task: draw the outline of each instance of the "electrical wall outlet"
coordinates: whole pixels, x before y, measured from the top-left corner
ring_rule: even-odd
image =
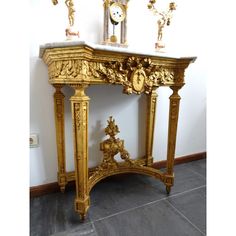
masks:
[[[38,147],[39,145],[39,143],[38,134],[30,134],[29,142],[30,146],[30,148]]]

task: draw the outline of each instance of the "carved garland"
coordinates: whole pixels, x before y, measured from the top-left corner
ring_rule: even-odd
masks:
[[[123,92],[127,94],[135,93],[138,94],[144,92],[148,94],[151,92],[153,87],[157,87],[161,85],[170,85],[174,83],[174,71],[163,67],[163,66],[154,65],[150,58],[142,58],[130,57],[122,62],[117,61],[109,62],[92,62],[77,60],[55,61],[54,65],[50,64],[49,70],[50,78],[54,79],[56,78],[60,79],[85,80],[89,81],[92,78],[96,79],[100,79],[108,83],[115,84],[121,84],[124,88]]]
[[[161,66],[154,65],[150,58],[141,58],[131,57],[126,60],[122,62],[108,62],[103,64],[105,65],[95,70],[99,73],[103,80],[109,83],[116,84],[121,84],[124,88],[123,92],[127,94],[135,93],[139,94],[142,92],[149,94],[154,86],[159,86],[160,84],[164,84],[173,82],[174,78],[174,73]]]

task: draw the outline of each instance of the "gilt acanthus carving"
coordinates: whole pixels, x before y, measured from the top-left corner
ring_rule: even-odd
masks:
[[[98,62],[82,60],[76,60],[56,61],[52,63],[49,67],[50,78],[67,80],[79,82],[94,80],[101,80],[107,83],[116,84],[122,85],[124,89],[123,92],[127,94],[135,93],[138,94],[144,92],[148,94],[151,92],[153,87],[157,87],[161,85],[170,85],[174,83],[174,72],[173,70],[160,65],[156,65],[152,62],[150,58],[144,58],[130,57],[122,61],[114,61]]]
[[[135,93],[139,94],[142,92],[149,94],[152,90],[153,87],[157,87],[164,84],[169,84],[173,83],[174,79],[174,73],[172,70],[153,64],[150,58],[142,58],[130,57],[122,62],[117,61],[113,62],[107,62],[99,66],[94,70],[98,72],[102,79],[109,83],[116,84],[121,84],[124,88],[123,92],[127,94]]]
[[[180,83],[181,85],[184,81],[184,70],[181,68],[177,68],[179,69],[175,69],[174,75],[175,73],[174,79],[175,77],[174,82],[176,83]]]
[[[110,167],[118,167],[119,163],[116,161],[114,157],[119,153],[122,160],[127,163],[128,166],[132,165],[134,162],[130,159],[130,155],[126,149],[124,147],[124,140],[119,140],[121,139],[114,137],[120,132],[118,127],[115,123],[115,121],[111,116],[108,121],[108,125],[105,129],[105,133],[110,136],[109,138],[103,141],[100,145],[100,150],[103,151],[104,156],[103,161],[100,166],[100,169],[106,169]]]
[[[67,78],[75,78],[81,73],[82,69],[82,61],[80,60],[59,60],[61,61],[56,61],[52,63],[49,67],[49,71],[50,77],[56,78],[54,77]]]
[[[100,149],[103,153],[103,158],[102,162],[99,166],[95,168],[94,172],[90,178],[91,181],[95,181],[101,177],[109,174],[114,172],[114,170],[119,170],[119,168],[126,167],[139,166],[139,165],[135,163],[135,161],[130,158],[130,155],[124,146],[124,140],[119,140],[121,139],[114,137],[120,132],[118,127],[115,123],[115,121],[111,116],[108,121],[107,120],[108,124],[105,129],[105,133],[110,136],[109,138],[100,143]],[[118,162],[115,158],[116,154],[120,154],[120,156],[123,161],[124,162]]]
[[[115,121],[111,116],[108,121],[108,125],[105,129],[105,133],[110,136],[109,138],[100,143],[100,149],[103,153],[103,159],[101,164],[95,168],[89,178],[89,192],[93,186],[102,179],[115,174],[131,172],[135,173],[146,174],[151,176],[155,176],[156,178],[163,179],[164,177],[160,171],[152,168],[144,166],[144,163],[139,162],[130,158],[130,155],[124,146],[124,140],[119,140],[121,139],[114,137],[120,132],[118,127],[115,123]],[[117,154],[120,154],[120,158],[124,161],[119,162],[115,159]]]

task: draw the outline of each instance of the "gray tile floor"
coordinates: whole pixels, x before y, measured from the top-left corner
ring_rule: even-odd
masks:
[[[206,159],[175,166],[175,184],[169,196],[166,195],[165,187],[163,183],[148,176],[132,174],[128,175],[113,176],[97,184],[91,191],[91,206],[86,220],[83,224],[75,212],[73,203],[75,194],[74,190],[67,190],[64,194],[60,193],[49,194],[44,196],[31,199],[30,204],[30,236],[81,236],[79,235],[91,236],[185,236],[206,235]]]

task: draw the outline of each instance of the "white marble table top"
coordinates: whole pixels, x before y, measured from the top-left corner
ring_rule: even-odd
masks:
[[[147,56],[153,56],[173,58],[179,59],[182,58],[192,58],[192,62],[196,61],[196,57],[192,56],[181,56],[174,53],[167,53],[157,52],[154,50],[143,50],[135,49],[130,47],[126,48],[120,47],[116,47],[107,45],[97,44],[80,40],[72,40],[70,41],[66,41],[46,43],[47,44],[40,45],[40,49],[39,56],[41,59],[46,48],[47,49],[53,48],[68,47],[78,46],[82,45],[87,46],[95,50],[100,50],[116,52],[125,53],[135,54]]]

